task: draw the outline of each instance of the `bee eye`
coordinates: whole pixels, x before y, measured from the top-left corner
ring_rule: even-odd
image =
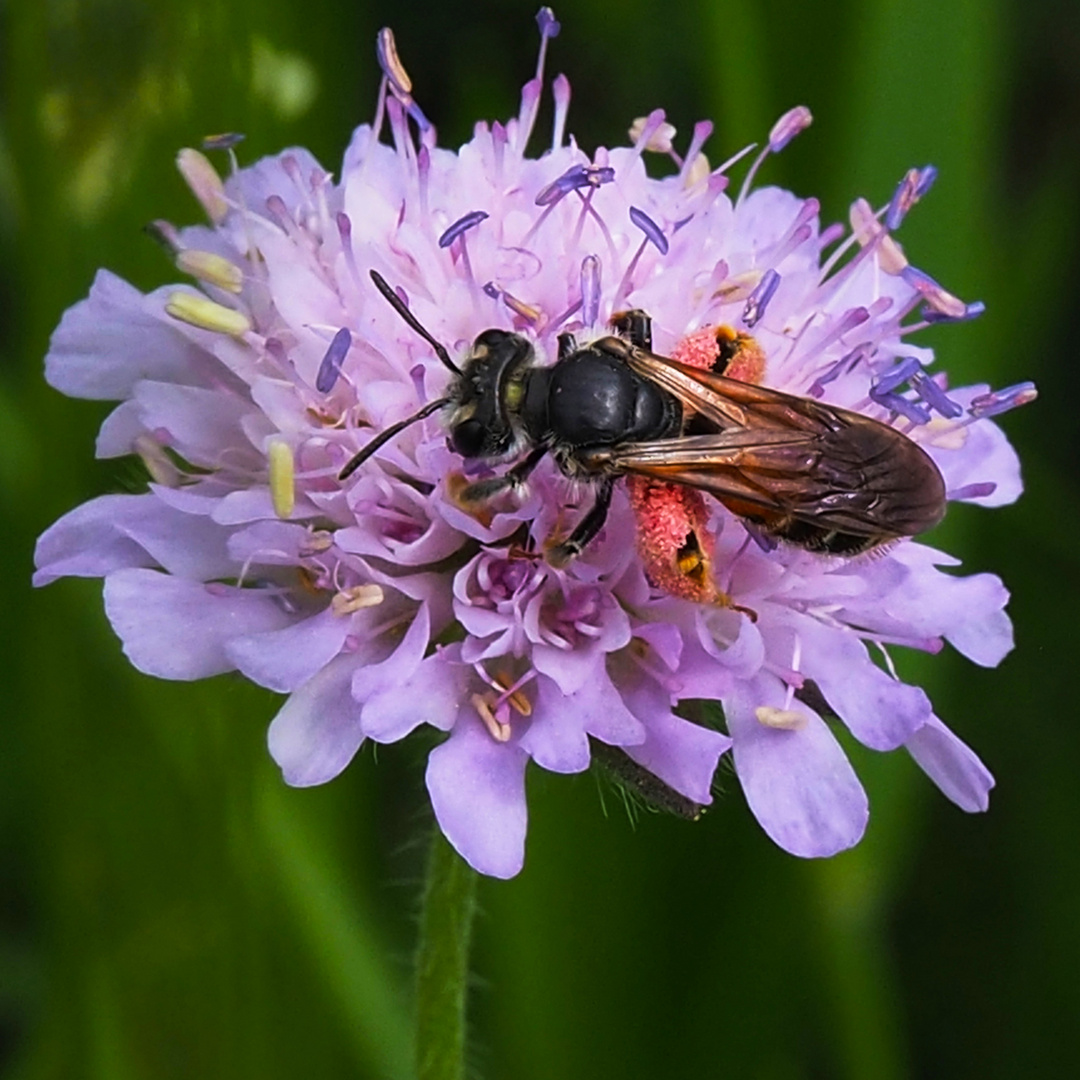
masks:
[[[485,427],[479,420],[469,419],[456,424],[453,428],[451,434],[451,443],[454,451],[464,457],[475,457],[481,454],[485,440]]]

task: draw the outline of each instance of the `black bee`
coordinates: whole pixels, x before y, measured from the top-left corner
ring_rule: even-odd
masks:
[[[612,334],[579,348],[571,334],[560,335],[557,362],[549,367],[536,366],[533,346],[521,335],[496,329],[482,331],[460,369],[376,271],[370,271],[374,283],[410,326],[428,341],[454,376],[448,394],[380,433],[340,471],[342,481],[402,429],[444,407],[449,407],[449,443],[462,458],[516,462],[502,475],[468,484],[457,495],[464,504],[478,504],[521,484],[549,452],[565,475],[595,484],[595,501],[567,538],[549,547],[547,561],[560,567],[579,554],[604,526],[616,479],[629,473],[707,491],[740,517],[774,538],[814,551],[847,557],[932,528],[945,515],[945,486],[938,468],[922,449],[897,429],[858,413],[703,370],[652,353],[650,317],[635,309],[612,319]]]

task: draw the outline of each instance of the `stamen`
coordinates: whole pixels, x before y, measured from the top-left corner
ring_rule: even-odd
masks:
[[[571,94],[571,84],[565,75],[560,74],[553,80],[552,92],[555,103],[555,111],[553,129],[552,149],[556,150],[562,147]]]
[[[326,352],[318,370],[316,380],[316,388],[320,393],[327,394],[332,390],[340,375],[343,361],[351,346],[352,336],[347,328],[343,327],[338,330]]]
[[[489,703],[483,695],[474,693],[471,697],[471,702],[485,726],[495,741],[501,743],[507,743],[512,735],[510,725],[497,719],[493,712]]]
[[[242,133],[233,132],[207,136],[202,141],[202,149],[207,151],[222,150],[228,150],[233,148],[245,139],[246,136]]]
[[[541,34],[541,42],[535,79],[542,82],[548,41],[558,36],[561,26],[550,7],[544,6],[539,9],[536,16],[536,21]]]
[[[144,227],[144,231],[174,256],[184,249],[184,244],[176,227],[164,219],[158,219],[151,222]]]
[[[901,246],[883,229],[869,203],[862,197],[851,204],[849,218],[853,232],[852,238],[864,249],[876,245],[879,261],[884,272],[893,276],[901,275],[909,264]],[[845,244],[832,255],[823,270],[823,275],[828,272],[849,244]]]
[[[289,444],[281,439],[273,439],[268,446],[269,481],[272,504],[276,515],[283,520],[289,520],[295,505],[295,479],[293,451]]]
[[[804,728],[809,721],[805,714],[795,710],[781,709],[770,706],[758,706],[755,710],[755,718],[764,726],[780,730],[796,731]]]
[[[221,224],[227,215],[229,208],[222,180],[208,159],[197,150],[186,148],[180,151],[176,160],[177,167],[192,192],[203,207],[211,221],[216,225]]]
[[[601,294],[601,265],[598,255],[588,255],[582,260],[580,276],[580,282],[582,302],[582,317],[585,327],[592,327],[596,323],[599,313]]]
[[[631,222],[642,231],[650,242],[664,255],[668,254],[669,246],[668,241],[660,227],[643,211],[631,205],[629,215]]]
[[[445,230],[438,240],[439,247],[444,249],[450,246],[457,238],[489,217],[487,212],[478,210],[467,213]]]
[[[331,601],[331,608],[334,614],[340,616],[348,615],[360,610],[380,605],[384,600],[384,590],[377,584],[363,584],[344,589],[335,594]]]
[[[637,132],[633,146],[635,156],[640,156],[645,150],[650,148],[650,143],[655,133],[665,124],[666,114],[663,109],[657,108],[643,119],[635,120],[631,132],[633,138],[633,132]]]
[[[769,134],[769,148],[771,152],[776,153],[782,150],[797,135],[811,125],[813,117],[808,107],[799,105],[793,108],[781,116],[774,125]]]
[[[377,34],[376,48],[378,62],[389,82],[390,87],[397,96],[408,96],[412,89],[412,82],[399,57],[393,32],[389,27],[384,27]]]
[[[979,300],[966,304],[964,314],[957,316],[947,314],[933,310],[924,309],[922,314],[926,324],[969,321],[982,315],[985,311],[985,304]]]
[[[654,113],[647,117],[639,117],[635,118],[628,133],[631,140],[635,145],[642,144],[645,151],[671,154],[673,147],[673,142],[678,130],[671,124],[662,119],[664,115],[661,111],[661,122],[653,124]]]
[[[511,310],[522,318],[534,325],[539,324],[543,313],[540,309],[517,298],[493,282],[488,282],[482,288],[483,292],[491,298],[500,300]]]
[[[348,214],[342,211],[337,213],[336,220],[343,256],[353,284],[359,294],[363,296],[364,288],[360,276],[353,249],[351,220]]]
[[[157,440],[147,433],[141,433],[132,441],[133,448],[142,461],[152,480],[159,485],[170,488],[179,488],[184,480],[184,475]]]
[[[825,386],[833,381],[842,374],[850,373],[865,356],[869,355],[867,345],[861,345],[830,366],[825,373],[815,379],[809,388],[809,396],[816,398],[823,396]]]
[[[534,200],[536,205],[545,207],[555,204],[572,191],[578,189],[588,187],[596,188],[614,181],[615,175],[614,168],[609,166],[584,165],[578,164],[567,170],[556,179],[541,189]]]
[[[917,371],[910,377],[910,383],[920,397],[933,409],[948,419],[953,419],[962,415],[964,410],[960,405],[950,399],[940,385],[931,377],[923,371]]]
[[[937,312],[949,319],[963,319],[967,313],[967,305],[957,297],[948,292],[926,273],[913,266],[907,266],[900,275],[925,301],[931,312]]]
[[[744,324],[751,329],[763,316],[767,306],[779,286],[781,277],[776,270],[769,268],[764,275],[747,300],[742,317]]]
[[[935,166],[929,165],[921,169],[911,168],[899,183],[887,210],[884,223],[891,230],[897,229],[909,211],[931,188],[938,174]]]
[[[236,337],[240,337],[249,331],[252,325],[248,317],[241,312],[224,306],[201,296],[178,291],[171,294],[165,304],[165,311],[172,317],[189,324],[209,331],[223,333]]]
[[[239,294],[243,287],[243,273],[240,267],[220,255],[205,251],[186,249],[178,253],[175,261],[178,269],[200,280],[235,294]]]
[[[969,405],[968,412],[974,418],[991,417],[1036,400],[1038,394],[1034,382],[1024,382],[1000,390],[977,396]]]

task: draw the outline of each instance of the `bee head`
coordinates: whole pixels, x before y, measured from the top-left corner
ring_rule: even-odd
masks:
[[[452,450],[466,458],[501,458],[512,452],[518,437],[520,407],[524,396],[524,382],[526,373],[532,365],[534,353],[531,344],[520,335],[490,328],[479,335],[452,392],[452,399],[455,409],[450,421],[450,442]]]

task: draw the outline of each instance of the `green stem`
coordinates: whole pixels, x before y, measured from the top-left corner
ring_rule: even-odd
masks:
[[[422,907],[417,962],[416,1004],[416,1056],[418,1080],[465,1080],[465,1012],[471,930],[476,904],[476,874],[457,854],[437,828],[432,840]]]

